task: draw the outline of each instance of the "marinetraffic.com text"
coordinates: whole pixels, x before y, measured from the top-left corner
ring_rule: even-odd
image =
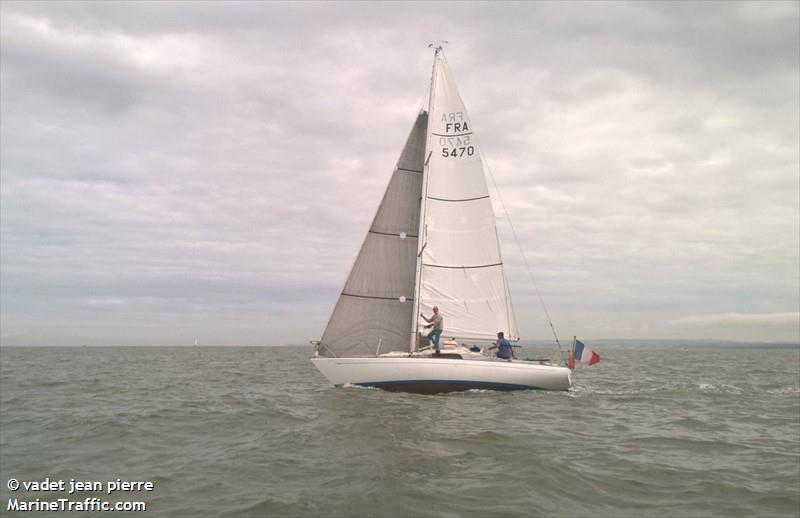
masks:
[[[152,493],[154,486],[153,481],[135,481],[118,479],[103,481],[85,481],[72,478],[68,480],[46,478],[42,480],[21,480],[14,478],[8,479],[6,486],[15,495],[9,499],[4,511],[75,511],[79,512],[100,511],[147,511],[147,502],[143,500],[132,500],[134,496],[145,497]],[[131,499],[120,501],[112,501],[101,498],[97,494],[106,495],[110,498],[131,497]],[[62,492],[63,496],[57,494]]]

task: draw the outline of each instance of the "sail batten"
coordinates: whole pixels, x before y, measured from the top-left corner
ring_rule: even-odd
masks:
[[[342,296],[373,299],[380,300],[390,300],[395,301],[399,297],[383,297],[379,296],[361,295],[343,292],[341,295]],[[413,298],[407,298],[407,300],[413,300]]]
[[[473,132],[459,133],[461,134],[455,133],[457,134],[445,134],[432,132],[431,134],[435,136],[444,137],[459,137],[471,135],[473,134]]]
[[[367,232],[374,234],[403,237],[404,236],[410,238],[416,238],[419,236],[414,235],[406,234],[402,232],[398,233],[381,232],[372,230],[370,230]]]
[[[489,195],[485,195],[487,196],[483,196],[463,199],[449,199],[432,197],[428,197],[428,199],[437,201],[450,202],[461,202],[472,201],[489,198]]]
[[[454,265],[432,264],[422,264],[426,267],[437,268],[463,269],[489,268],[488,267],[502,266],[503,263],[498,262],[498,263],[479,265]]]

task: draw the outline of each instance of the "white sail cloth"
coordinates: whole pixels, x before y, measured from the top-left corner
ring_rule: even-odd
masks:
[[[421,252],[419,306],[424,313],[430,314],[433,306],[438,306],[444,317],[445,327],[443,336],[473,339],[494,339],[498,331],[503,331],[507,337],[516,338],[518,334],[505,278],[495,225],[495,221],[479,149],[468,114],[452,79],[442,52],[438,50],[435,58],[429,115],[427,149],[428,160],[424,184],[420,248]]]

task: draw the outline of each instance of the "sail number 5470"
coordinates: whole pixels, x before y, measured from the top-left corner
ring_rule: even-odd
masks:
[[[451,157],[453,158],[467,156],[474,156],[474,146],[469,146],[464,147],[442,148],[442,157]]]
[[[473,156],[475,152],[474,147],[471,143],[470,135],[466,135],[462,136],[441,136],[438,143],[442,146],[442,157],[451,157],[453,158],[467,156]]]

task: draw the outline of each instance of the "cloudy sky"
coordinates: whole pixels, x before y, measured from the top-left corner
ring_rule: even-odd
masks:
[[[416,115],[425,102],[432,57],[428,42],[446,38],[448,60],[547,307],[562,338],[684,338],[783,341],[800,340],[800,15],[798,2],[486,3],[57,3],[3,2],[0,6],[1,344],[177,345],[194,343],[236,345],[303,343],[320,337]],[[494,204],[522,337],[547,340],[549,328],[499,203]]]

